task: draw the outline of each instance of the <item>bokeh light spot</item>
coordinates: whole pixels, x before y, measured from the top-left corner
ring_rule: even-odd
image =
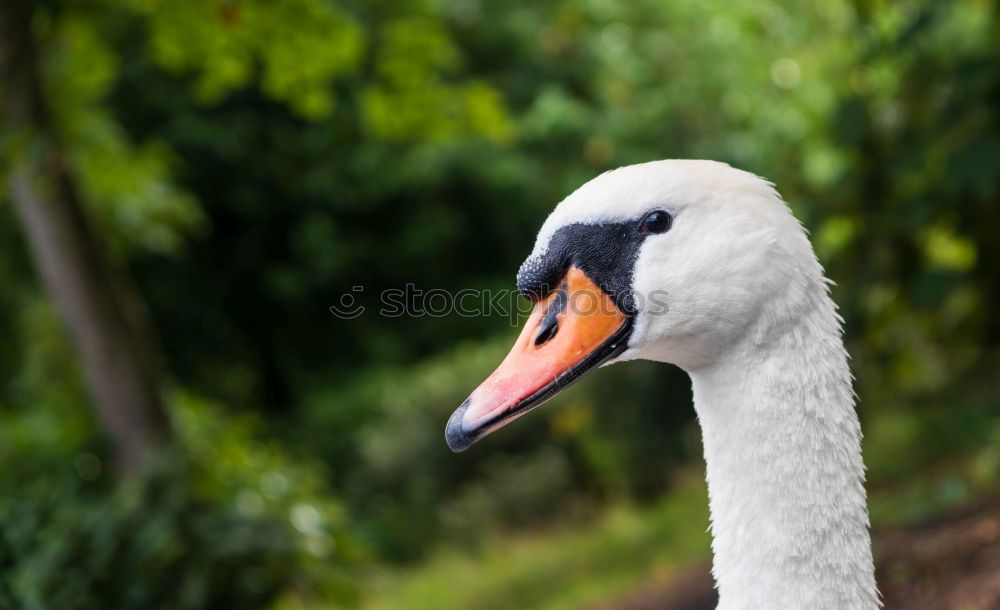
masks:
[[[788,58],[780,58],[772,64],[770,72],[772,82],[777,86],[784,89],[793,89],[800,83],[801,77],[801,70],[799,65],[795,60]]]

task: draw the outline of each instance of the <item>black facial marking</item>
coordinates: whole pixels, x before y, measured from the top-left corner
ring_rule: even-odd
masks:
[[[634,266],[637,259],[640,245],[647,236],[637,229],[637,222],[625,222],[590,224],[571,224],[560,228],[552,235],[546,251],[540,256],[527,259],[522,265],[517,276],[517,286],[521,294],[533,301],[539,301],[557,287],[570,266],[577,266],[612,299],[617,307],[627,314],[636,314],[632,288]]]

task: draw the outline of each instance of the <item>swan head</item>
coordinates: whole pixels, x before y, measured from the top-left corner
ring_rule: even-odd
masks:
[[[689,371],[712,364],[750,335],[764,333],[794,316],[797,304],[808,299],[808,292],[822,275],[804,231],[769,183],[754,175],[715,161],[665,160],[624,167],[599,175],[558,204],[541,228],[533,250],[517,274],[518,290],[534,303],[534,309],[508,356],[453,414],[446,427],[446,441],[457,452],[537,406],[598,366],[623,360],[646,359],[673,363]]]

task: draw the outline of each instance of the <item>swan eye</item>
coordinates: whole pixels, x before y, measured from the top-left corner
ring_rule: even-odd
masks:
[[[672,222],[672,218],[670,214],[661,210],[655,210],[648,213],[640,222],[639,227],[640,233],[649,234],[662,233],[670,229]]]

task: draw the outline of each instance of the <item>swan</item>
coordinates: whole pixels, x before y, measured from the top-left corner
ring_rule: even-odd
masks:
[[[534,408],[598,366],[637,358],[674,364],[688,373],[703,439],[710,507],[714,575],[721,609],[867,609],[881,606],[874,576],[858,418],[839,314],[830,296],[827,280],[804,230],[769,181],[722,163],[697,160],[664,160],[618,168],[592,179],[561,202],[544,222],[532,252],[517,273],[517,289],[534,303],[532,312],[506,359],[451,415],[444,434],[450,448],[457,452]]]

